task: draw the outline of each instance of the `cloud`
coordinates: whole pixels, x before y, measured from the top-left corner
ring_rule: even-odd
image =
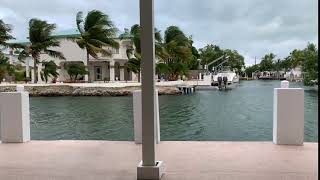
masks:
[[[201,48],[210,43],[216,44],[224,48],[234,49],[243,54],[247,65],[253,64],[256,56],[258,63],[263,55],[270,52],[277,54],[279,58],[287,56],[289,52],[296,48],[304,48],[308,42],[312,42],[316,43],[318,39],[318,1],[314,0],[271,0],[267,1],[263,0],[243,0],[239,1],[229,0],[155,0],[155,23],[156,27],[164,32],[167,27],[173,25],[177,25],[188,35],[192,35],[196,47]],[[75,16],[78,11],[88,12],[89,10],[96,9],[100,10],[108,14],[120,30],[127,28],[136,23],[139,23],[139,0],[133,0],[56,0],[54,1],[42,0],[15,1],[11,0],[0,0],[0,18],[14,26],[14,35],[19,39],[25,39],[28,33],[28,20],[34,17],[44,19],[52,23],[56,23],[59,30],[65,30],[75,28]]]

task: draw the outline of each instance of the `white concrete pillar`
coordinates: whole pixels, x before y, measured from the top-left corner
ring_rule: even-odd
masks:
[[[289,88],[289,81],[288,81],[284,80],[286,81],[281,81],[281,88]]]
[[[140,75],[138,77],[138,81],[141,82],[142,82],[142,71],[140,71]]]
[[[25,142],[30,141],[30,123],[29,100],[29,93],[24,91],[23,92],[23,87],[17,87],[17,92],[0,93],[0,110],[1,132],[1,139],[2,143],[21,143]]]
[[[43,63],[39,63],[37,66],[37,75],[38,79],[37,83],[40,84],[44,83],[43,82],[41,78],[42,64]]]
[[[114,67],[115,65],[115,61],[113,60],[109,62],[109,64],[110,70],[109,68],[110,74],[110,80],[111,82],[115,81],[115,71]]]
[[[35,68],[34,66],[31,72],[31,82],[34,83],[35,83]]]
[[[302,145],[304,141],[304,89],[300,88],[275,88],[274,91],[273,117],[273,143],[280,145]],[[287,86],[289,84],[285,82],[281,85]]]
[[[201,80],[202,78],[202,74],[200,72],[199,75],[198,79]]]
[[[134,126],[134,140],[136,144],[141,144],[142,142],[142,113],[141,94],[141,90],[137,90],[133,92],[133,108]],[[158,91],[159,90],[156,90],[155,95],[155,114],[156,116],[155,121],[156,119],[155,125],[156,133],[155,138],[157,143],[160,143],[160,125],[159,110]]]
[[[10,50],[9,55],[9,64],[12,65],[13,63],[13,50]]]
[[[90,72],[87,60],[84,60],[83,63],[86,68],[86,69],[90,74]],[[84,80],[85,82],[89,82],[89,75],[87,74],[84,75]],[[91,74],[90,76],[92,76]]]
[[[29,78],[30,76],[30,72],[29,59],[27,58],[25,62],[26,78]]]
[[[141,43],[142,65],[142,121],[142,160],[139,164],[137,168],[137,179],[147,179],[160,180],[164,172],[164,167],[162,161],[156,161],[155,148],[155,130],[156,122],[155,124],[156,115],[155,108],[156,110],[155,101],[155,78],[154,80],[155,72],[155,55],[154,32],[154,0],[140,0],[140,14],[141,36]]]
[[[120,81],[124,81],[125,79],[124,80],[125,72],[124,73],[125,69],[122,67],[120,67]]]
[[[132,81],[138,81],[137,76],[135,73],[131,72],[130,71],[131,75]]]

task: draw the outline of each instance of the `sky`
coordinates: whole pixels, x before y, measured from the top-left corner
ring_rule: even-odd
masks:
[[[155,0],[155,26],[163,32],[169,26],[174,25],[180,27],[186,34],[193,37],[195,47],[202,48],[208,44],[215,44],[225,49],[227,48],[236,50],[245,57],[245,62],[247,66],[255,63],[255,56],[258,64],[264,55],[271,52],[276,54],[278,58],[284,58],[294,49],[304,49],[309,41],[318,44],[318,0],[205,0]],[[111,19],[120,31],[130,27],[134,24],[139,23],[139,0],[40,0],[0,0],[0,19],[13,26],[13,34],[17,40],[21,40],[26,39],[28,32],[28,21],[32,18],[38,18],[49,22],[57,24],[57,31],[63,31],[76,28],[75,19],[77,11],[83,11],[85,15],[90,10],[97,9],[109,15]]]

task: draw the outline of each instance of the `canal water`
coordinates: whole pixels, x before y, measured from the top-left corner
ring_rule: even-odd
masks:
[[[159,96],[160,109],[161,140],[202,141],[272,141],[272,127],[273,89],[280,86],[280,81],[241,81],[239,85],[235,89],[227,91],[197,91],[195,94],[182,96]],[[30,101],[31,105],[31,135],[33,140],[133,140],[133,128],[132,97],[32,97]],[[305,141],[312,142],[318,141],[318,91],[307,88],[305,88]],[[303,87],[298,83],[291,83],[290,87]]]

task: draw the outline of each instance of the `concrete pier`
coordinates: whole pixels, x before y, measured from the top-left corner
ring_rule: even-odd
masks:
[[[280,180],[314,180],[318,178],[318,143],[305,143],[304,146],[279,146],[275,145],[271,142],[211,142],[170,142],[162,141],[156,148],[157,157],[165,162],[167,169],[166,173],[162,179],[165,180]],[[141,145],[137,145],[132,142],[102,141],[30,141],[32,142],[21,144],[0,144],[0,180],[45,180],[49,179],[56,180],[136,180],[136,166],[141,159]]]
[[[183,86],[177,86],[180,91],[184,94],[187,95],[187,94],[191,94],[195,92],[195,86],[185,85]]]

